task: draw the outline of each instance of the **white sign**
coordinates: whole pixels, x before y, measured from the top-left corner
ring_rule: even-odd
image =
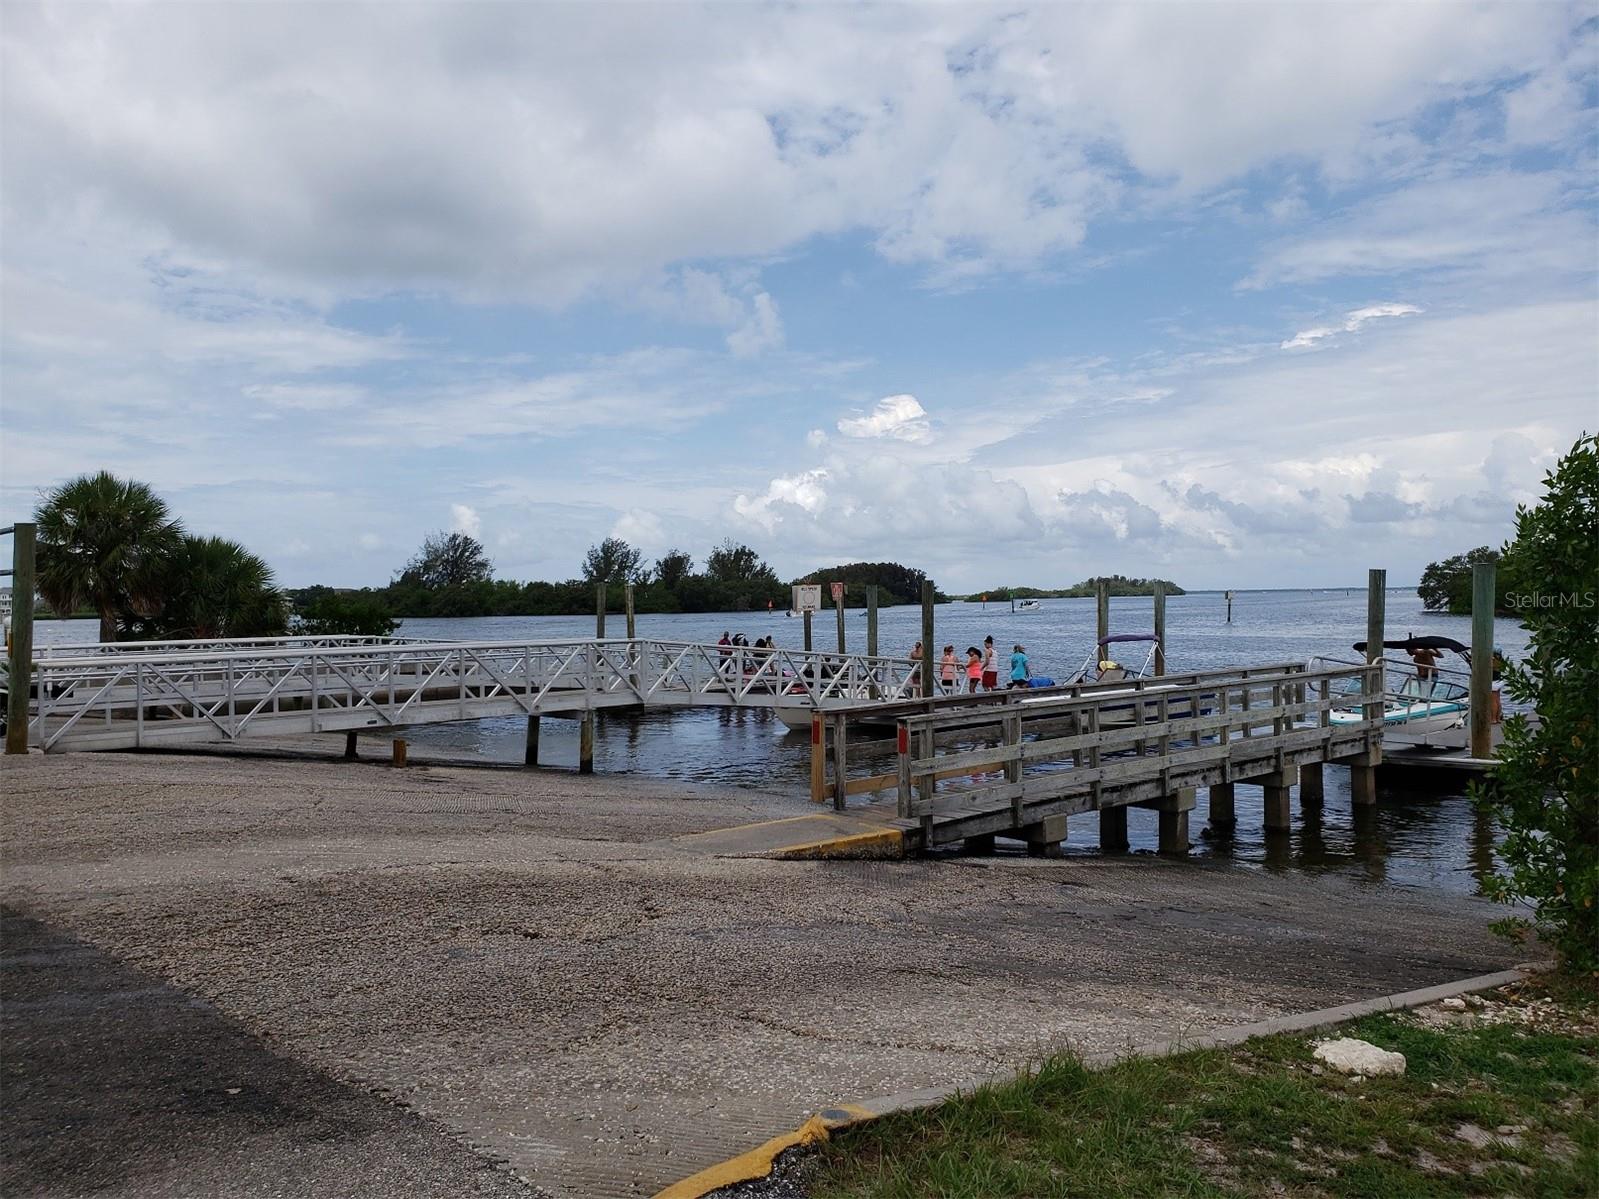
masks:
[[[821,607],[821,584],[799,584],[792,587],[793,599],[793,610],[799,612],[818,612]]]
[[[831,595],[834,602],[835,606],[841,605],[845,595],[845,583],[841,582],[834,582],[830,584],[831,590]]]

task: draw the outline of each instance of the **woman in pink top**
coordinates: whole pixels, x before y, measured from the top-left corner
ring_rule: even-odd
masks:
[[[974,693],[979,692],[982,676],[982,653],[977,647],[969,647],[967,651],[968,659],[966,666],[966,673],[969,692]]]

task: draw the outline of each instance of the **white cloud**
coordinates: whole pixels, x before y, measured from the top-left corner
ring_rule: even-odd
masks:
[[[1573,14],[1560,6],[1443,4],[1393,7],[1376,37],[1366,10],[1339,5],[940,7],[633,6],[623,20],[598,19],[592,7],[437,6],[9,6],[4,48],[7,218],[13,239],[79,220],[118,225],[126,240],[187,269],[224,262],[274,291],[337,297],[414,290],[560,306],[584,295],[622,296],[677,264],[773,256],[813,236],[864,230],[885,256],[954,283],[997,269],[1026,269],[1080,244],[1090,223],[1140,187],[1191,193],[1279,162],[1333,166],[1359,160],[1362,145],[1438,102],[1464,97],[1499,79],[1571,74],[1563,59]],[[777,326],[757,299],[751,325],[729,325],[739,346],[771,344]],[[1536,126],[1552,108],[1526,84],[1513,124]]]
[[[1365,307],[1348,312],[1340,326],[1323,326],[1301,331],[1292,338],[1281,343],[1281,349],[1293,349],[1307,347],[1333,336],[1339,332],[1354,332],[1370,320],[1419,314],[1424,310],[1413,305],[1398,303],[1385,303]]]
[[[473,507],[458,503],[451,503],[452,530],[476,539],[481,536],[482,526],[480,515]]]
[[[842,418],[837,422],[837,430],[849,438],[890,438],[913,442],[926,441],[930,435],[930,427],[925,410],[914,395],[901,394],[882,398],[870,412],[858,416]]]

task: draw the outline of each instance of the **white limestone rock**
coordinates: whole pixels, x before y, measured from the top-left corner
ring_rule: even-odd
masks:
[[[1350,1038],[1341,1038],[1320,1043],[1314,1051],[1314,1057],[1342,1073],[1369,1076],[1404,1074],[1406,1061],[1403,1054],[1385,1050],[1366,1041]]]

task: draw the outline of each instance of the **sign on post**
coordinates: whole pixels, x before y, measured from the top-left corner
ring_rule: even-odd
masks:
[[[835,607],[842,606],[845,595],[845,583],[841,582],[834,582],[830,584],[831,590],[831,596]]]
[[[792,596],[793,610],[797,612],[818,612],[821,608],[821,584],[797,584],[792,586]]]

